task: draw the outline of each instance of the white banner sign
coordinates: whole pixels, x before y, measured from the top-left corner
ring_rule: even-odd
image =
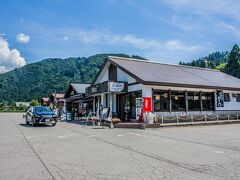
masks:
[[[109,82],[109,91],[112,92],[120,92],[124,90],[124,83],[116,82]]]

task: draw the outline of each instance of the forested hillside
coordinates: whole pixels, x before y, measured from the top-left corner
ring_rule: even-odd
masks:
[[[91,82],[94,78],[99,69],[107,56],[112,55],[124,57],[142,58],[138,56],[131,56],[124,54],[100,54],[88,57],[60,59],[58,58],[50,59],[46,59],[39,62],[33,63],[6,73],[4,74],[0,74],[0,102],[4,100],[10,101],[29,101],[33,99],[37,99],[41,97],[46,96],[53,92],[65,92],[69,82]]]
[[[192,62],[187,63],[180,61],[179,65],[185,65],[197,67],[203,67],[220,70],[221,71],[233,76],[240,78],[240,49],[238,45],[236,44],[235,44],[230,52],[215,52],[211,54],[206,57],[201,58],[197,60],[193,60]]]
[[[98,54],[90,57],[72,58],[62,59],[56,58],[46,59],[39,62],[33,63],[6,73],[4,74],[0,74],[0,102],[6,100],[10,102],[15,101],[29,101],[33,99],[37,99],[41,97],[46,96],[53,92],[65,92],[69,82],[91,82],[94,78],[99,69],[107,56],[112,55],[124,57],[130,57],[144,59],[138,56],[131,56],[124,54]],[[234,76],[240,78],[240,47],[236,44],[230,52],[215,52],[203,58],[198,59],[188,63],[184,62],[180,62],[179,64],[198,67],[205,67],[219,70],[226,73]]]

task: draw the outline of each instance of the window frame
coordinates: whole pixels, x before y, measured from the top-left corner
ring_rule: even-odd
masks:
[[[169,90],[165,90],[153,89],[152,94],[153,104],[153,108],[154,112],[169,112],[170,110],[170,101]],[[158,94],[160,97],[158,104],[159,103],[160,103],[159,107],[160,105],[160,108],[161,108],[161,92],[162,94],[167,93],[167,99],[166,97],[167,103],[167,107],[166,109],[157,109],[155,107],[155,93],[159,93]]]
[[[231,100],[230,93],[223,93],[224,95],[224,102],[231,102]],[[226,100],[226,96],[227,94],[228,98]]]
[[[236,102],[240,102],[240,94],[236,94]]]
[[[187,91],[187,97],[188,111],[201,111],[201,96],[200,98],[201,94],[200,91]],[[193,102],[193,108],[191,109],[189,105],[190,105],[189,100],[192,100]],[[198,104],[199,106],[198,108],[196,108],[195,101],[197,101],[200,103]],[[191,97],[192,95],[193,99],[189,99],[190,96],[188,95],[192,94]],[[195,97],[198,97],[198,100],[195,100]]]
[[[186,99],[185,95],[185,91],[183,91],[171,90],[171,111],[173,112],[186,111],[186,104],[185,97]],[[180,104],[179,98],[180,100],[179,95],[183,95],[184,103],[184,108],[182,109],[173,109],[173,101],[172,96],[177,96],[172,94],[175,93],[177,93],[178,99],[178,107]]]
[[[211,92],[202,92],[202,111],[214,111],[214,94]],[[212,110],[211,107],[210,109],[208,104],[208,106],[205,110],[204,105],[205,104],[204,101],[209,101],[210,100],[212,106]],[[207,99],[203,99],[204,96],[204,94]],[[212,97],[211,98],[211,99],[208,98]]]

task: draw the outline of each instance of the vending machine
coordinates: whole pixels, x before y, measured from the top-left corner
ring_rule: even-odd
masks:
[[[136,120],[139,121],[143,121],[144,119],[144,115],[142,114],[152,112],[152,98],[150,97],[144,97],[142,98],[136,98]]]
[[[142,98],[136,98],[136,119],[137,121],[141,120],[142,114],[143,103]]]

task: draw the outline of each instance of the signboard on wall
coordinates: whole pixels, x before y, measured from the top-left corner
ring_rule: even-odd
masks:
[[[224,107],[224,95],[222,90],[217,90],[216,93],[216,106],[219,107]]]
[[[98,90],[97,87],[92,87],[91,90],[92,94],[97,93]]]
[[[112,92],[122,92],[124,89],[124,83],[120,82],[109,82],[109,91]]]
[[[150,97],[143,97],[143,112],[151,112],[152,110],[152,98]]]

